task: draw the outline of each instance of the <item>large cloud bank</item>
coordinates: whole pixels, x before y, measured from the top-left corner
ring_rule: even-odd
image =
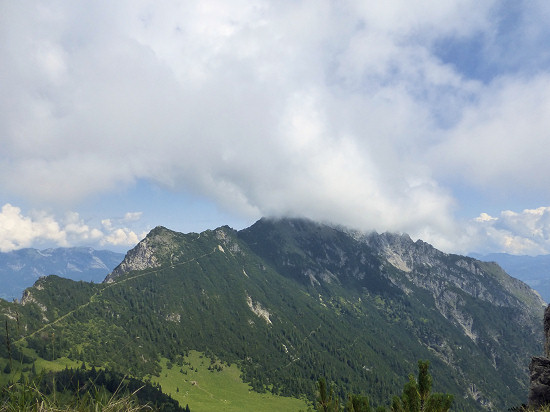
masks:
[[[1,92],[0,97],[0,191],[50,204],[76,204],[85,199],[143,179],[173,190],[186,190],[212,199],[224,208],[246,216],[300,215],[366,229],[403,231],[451,249],[468,248],[481,223],[473,220],[469,232],[456,223],[455,212],[462,204],[454,186],[493,193],[501,199],[534,193],[549,186],[550,74],[546,71],[549,55],[546,1],[519,1],[512,10],[504,2],[463,0],[449,1],[275,1],[153,1],[4,1],[0,7]],[[30,233],[63,242],[70,232],[44,217],[28,224]],[[90,229],[86,236],[101,236]],[[539,201],[550,203],[549,195]]]

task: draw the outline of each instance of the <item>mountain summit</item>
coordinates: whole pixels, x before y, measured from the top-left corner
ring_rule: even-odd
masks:
[[[503,410],[520,404],[526,399],[528,387],[527,365],[532,354],[542,352],[541,322],[545,302],[525,284],[508,276],[498,265],[439,251],[423,241],[413,241],[408,235],[363,233],[300,219],[262,219],[250,227],[238,232],[226,226],[204,232],[183,234],[159,226],[140,242],[100,285],[80,284],[54,277],[44,278],[26,292],[25,306],[10,304],[3,309],[11,323],[19,312],[20,338],[44,357],[63,356],[97,366],[106,365],[140,377],[160,373],[160,356],[174,361],[191,349],[240,366],[243,379],[258,391],[268,390],[285,396],[314,396],[316,380],[322,376],[335,383],[340,397],[351,392],[368,394],[374,404],[383,404],[404,385],[403,378],[415,370],[418,359],[429,359],[438,391],[454,393],[457,410]],[[54,355],[43,336],[48,331],[55,334],[57,345]],[[32,334],[40,329],[42,338]]]

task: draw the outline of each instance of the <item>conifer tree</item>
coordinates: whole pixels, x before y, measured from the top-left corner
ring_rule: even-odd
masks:
[[[335,412],[339,411],[338,399],[334,397],[334,393],[331,385],[327,393],[327,388],[326,379],[322,378],[318,380],[319,396],[317,400],[317,412]]]
[[[453,396],[449,394],[435,393],[431,394],[432,378],[428,371],[429,367],[429,362],[420,360],[418,364],[419,371],[418,376],[418,382],[412,374],[409,377],[409,381],[405,384],[401,398],[395,396],[392,401],[391,408],[392,412],[448,412],[453,402]]]
[[[348,395],[348,400],[345,407],[346,412],[372,412],[369,402],[368,397],[354,394]]]

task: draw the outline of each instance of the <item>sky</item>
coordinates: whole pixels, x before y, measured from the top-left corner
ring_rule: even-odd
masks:
[[[199,232],[225,225],[241,230],[262,217],[303,217],[367,231],[407,233],[450,253],[499,252],[534,255],[550,253],[550,20],[550,2],[541,0],[486,1],[470,0],[391,0],[380,2],[357,0],[110,1],[0,0],[0,252],[29,247],[85,246],[122,251],[131,248],[158,224],[180,232]]]

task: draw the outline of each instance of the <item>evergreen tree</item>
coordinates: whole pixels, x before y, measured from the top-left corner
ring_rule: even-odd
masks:
[[[334,391],[331,385],[327,393],[327,386],[325,378],[321,378],[318,382],[319,396],[317,400],[317,412],[335,412],[339,411],[338,399],[334,397]]]
[[[401,398],[396,396],[392,399],[391,412],[448,412],[453,402],[453,396],[449,394],[435,393],[431,394],[432,378],[428,371],[429,367],[429,362],[420,360],[418,363],[419,372],[417,381],[412,374],[409,377],[409,381],[405,384]]]
[[[348,400],[345,407],[347,412],[372,412],[369,402],[368,397],[354,394],[348,396]]]

